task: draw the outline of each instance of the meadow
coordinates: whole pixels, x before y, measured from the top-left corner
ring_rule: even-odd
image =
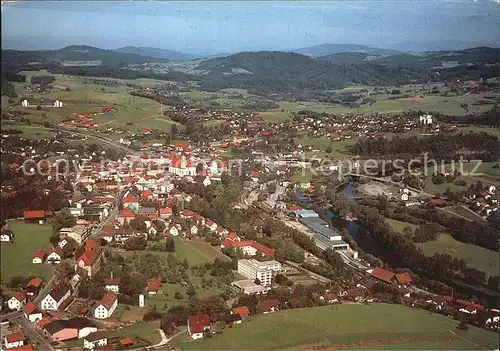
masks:
[[[430,241],[417,245],[422,247],[425,255],[431,256],[437,253],[445,253],[455,257],[464,259],[468,266],[483,271],[490,276],[497,276],[500,269],[500,263],[498,257],[498,252],[486,249],[476,245],[461,242],[456,240],[451,236],[447,234],[440,234],[437,240],[433,241]]]
[[[113,87],[90,83],[86,83],[83,78],[58,74],[54,74],[56,85],[69,88],[69,91],[58,91],[42,95],[35,93],[27,93],[22,87],[27,83],[14,83],[19,96],[30,96],[34,98],[58,98],[66,104],[61,108],[37,110],[32,108],[30,119],[39,122],[58,122],[67,118],[72,118],[75,112],[92,112],[99,111],[105,104],[112,104],[114,108],[113,112],[95,117],[95,122],[101,126],[113,126],[136,132],[142,127],[146,127],[169,131],[172,125],[177,123],[162,114],[169,108],[151,99],[129,95],[126,85],[130,80],[111,79],[119,82],[119,86]],[[160,86],[159,81],[144,79],[134,81],[134,84],[145,86]],[[45,71],[24,71],[20,73],[26,75],[28,83],[33,75],[52,75]],[[19,106],[15,106],[13,110],[25,110]]]
[[[175,252],[171,254],[173,254],[177,259],[181,261],[186,258],[190,266],[200,265],[206,263],[214,261],[198,251],[194,249],[180,238],[175,238]],[[171,252],[161,251],[142,250],[140,251],[130,251],[120,252],[124,256],[129,256],[134,254],[141,255],[151,254],[156,255],[162,256],[166,258]]]
[[[33,276],[41,277],[46,281],[50,280],[53,274],[53,266],[48,264],[32,264],[32,256],[35,251],[40,248],[44,248],[48,250],[52,248],[49,239],[52,234],[52,226],[45,224],[29,224],[19,221],[8,221],[7,228],[12,230],[15,238],[13,243],[7,242],[2,242],[0,247],[1,255],[1,262],[2,282],[8,282],[13,276],[20,276],[24,277]]]
[[[222,333],[209,338],[180,344],[181,350],[267,350],[286,349],[291,350],[320,348],[349,349],[351,343],[380,341],[391,345],[393,349],[398,349],[398,339],[413,338],[415,342],[428,342],[428,346],[437,349],[479,349],[483,348],[492,349],[498,348],[498,336],[493,332],[471,327],[465,333],[457,329],[458,322],[440,315],[417,309],[413,309],[400,305],[376,304],[365,305],[351,304],[287,310],[265,315],[252,316],[245,322],[223,330]],[[447,341],[428,341],[428,338],[449,337]]]
[[[413,224],[397,220],[392,219],[390,218],[386,218],[387,223],[389,224],[394,231],[398,233],[402,233],[405,227],[409,227],[414,231],[418,226]]]
[[[123,328],[119,330],[112,332],[106,333],[107,338],[118,337],[123,338],[130,337],[136,341],[136,344],[139,338],[146,341],[151,345],[157,344],[161,341],[161,337],[158,330],[158,323],[150,323],[140,322],[142,323],[137,323],[129,327]]]

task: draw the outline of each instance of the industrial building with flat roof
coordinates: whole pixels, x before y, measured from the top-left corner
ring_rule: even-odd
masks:
[[[305,217],[298,220],[315,234],[313,236],[318,243],[318,241],[328,248],[335,250],[349,250],[349,244],[342,240],[342,237],[339,231],[335,228],[331,228],[327,222],[317,217]]]

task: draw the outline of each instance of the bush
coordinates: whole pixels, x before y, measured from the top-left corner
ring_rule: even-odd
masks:
[[[457,328],[461,330],[468,330],[468,325],[466,321],[465,320],[461,320]]]

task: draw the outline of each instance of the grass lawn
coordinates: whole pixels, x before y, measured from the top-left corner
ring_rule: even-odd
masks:
[[[347,146],[354,145],[358,140],[358,138],[353,138],[340,141],[332,141],[325,137],[314,137],[304,136],[294,141],[303,146],[311,146],[315,149],[319,149],[319,152],[305,152],[305,157],[308,158],[313,157],[318,158],[322,158],[328,156],[335,158],[341,158],[349,154],[348,150],[346,148]],[[332,151],[331,153],[326,153],[325,149],[328,147],[331,147]]]
[[[119,330],[107,333],[106,334],[108,338],[115,337],[130,337],[136,340],[139,338],[145,340],[149,343],[153,345],[159,343],[161,339],[158,329],[159,327],[158,323],[149,323],[141,322],[129,327],[124,328]]]
[[[462,165],[458,162],[454,164],[444,164],[443,166],[439,165],[437,168],[433,166],[428,166],[425,171],[427,175],[431,176],[436,173],[436,170],[442,171],[446,172],[447,171],[451,173],[456,170],[465,175],[469,175],[470,173],[469,179],[463,179],[466,180],[472,181],[474,176],[480,176],[483,174],[489,174],[495,176],[500,177],[500,166],[495,168],[495,166],[500,165],[500,162],[482,162],[481,164],[473,163],[462,163]]]
[[[177,258],[178,260],[182,261],[186,257],[189,264],[191,266],[203,264],[208,262],[212,262],[212,260],[202,254],[191,246],[185,243],[183,239],[179,238],[175,238],[175,253],[173,253]],[[134,252],[138,255],[152,254],[167,257],[170,252],[163,251],[141,250],[143,251],[129,251],[121,252],[121,254],[125,256],[129,256],[134,254]]]
[[[475,245],[458,241],[449,235],[445,234],[441,234],[437,240],[416,245],[422,245],[425,254],[431,256],[436,253],[446,253],[454,257],[458,257],[464,259],[468,265],[479,270],[483,271],[488,275],[496,276],[500,270],[500,265],[498,253]]]
[[[165,310],[176,304],[189,302],[189,297],[186,293],[187,288],[179,284],[162,283],[161,293],[154,295],[145,294],[145,305],[152,308],[154,305],[159,312]],[[195,287],[196,297],[203,298],[218,295],[223,291],[222,289],[212,288],[202,288],[199,282],[201,282],[201,278],[192,276],[190,280]],[[182,299],[175,299],[175,292],[180,292],[182,296]]]
[[[218,258],[222,260],[230,260],[230,258],[226,256],[219,251],[208,243],[202,240],[190,240],[185,243],[188,245],[194,250],[201,254],[203,256],[212,261],[216,258]]]
[[[49,251],[52,247],[48,240],[52,234],[52,225],[28,224],[21,221],[9,221],[7,227],[13,231],[15,238],[14,243],[1,242],[1,265],[2,281],[7,282],[14,276],[22,276],[26,277],[31,275],[40,277],[47,281],[53,276],[53,266],[46,264],[32,264],[32,254],[39,248],[45,248]]]
[[[409,337],[422,338],[440,336],[453,336],[452,332],[458,333],[457,327],[458,323],[440,315],[399,305],[376,304],[364,305],[342,305],[288,310],[266,315],[253,316],[246,322],[223,330],[222,334],[216,335],[209,339],[205,339],[179,344],[182,350],[245,350],[300,349],[306,347],[311,348],[319,345],[323,346],[362,341]],[[476,343],[487,349],[498,349],[498,334],[470,326],[468,331],[463,334],[465,338],[456,340],[450,345],[445,345],[449,342],[434,342],[436,349],[481,349]]]
[[[404,228],[406,227],[410,227],[413,231],[419,226],[413,224],[401,221],[388,218],[386,218],[386,220],[393,230],[398,233],[402,233]]]

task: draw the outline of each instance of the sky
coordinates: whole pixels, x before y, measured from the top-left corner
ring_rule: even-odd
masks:
[[[226,53],[249,50],[290,50],[325,43],[340,43],[358,44],[402,50],[435,49],[447,45],[477,46],[481,45],[500,46],[500,0],[463,0],[459,1],[437,0],[359,1],[353,0],[325,2],[286,1],[216,1],[212,2],[192,1],[178,2],[140,1],[44,1],[2,2],[2,48],[27,50],[56,49],[71,45],[89,45],[112,50],[124,46],[147,46],[200,54]]]

